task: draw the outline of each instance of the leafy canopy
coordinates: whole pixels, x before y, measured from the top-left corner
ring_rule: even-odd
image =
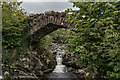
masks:
[[[2,39],[3,44],[3,48],[12,48],[16,47],[21,46],[21,42],[22,38],[21,39],[22,32],[25,26],[25,24],[23,24],[24,20],[26,19],[26,15],[23,10],[20,6],[20,4],[23,2],[4,2],[2,5],[2,33],[3,41]]]
[[[109,2],[111,3],[105,2],[73,2],[74,6],[73,4],[74,8],[75,6],[79,8],[79,10],[74,10],[70,9],[66,10],[66,12],[71,13],[68,19],[69,21],[74,22],[74,24],[71,28],[71,31],[73,31],[73,34],[71,34],[68,40],[69,44],[70,43],[69,47],[70,51],[74,53],[79,56],[77,63],[83,65],[87,67],[90,72],[98,71],[98,72],[101,77],[103,76],[106,78],[120,78],[120,2]]]

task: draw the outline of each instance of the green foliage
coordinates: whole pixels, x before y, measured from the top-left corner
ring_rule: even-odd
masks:
[[[20,57],[21,53],[22,53],[26,50],[24,46],[23,45],[23,32],[25,28],[26,26],[27,28],[27,23],[24,23],[24,21],[25,21],[27,17],[25,13],[21,7],[20,6],[22,2],[3,2],[2,7],[2,43],[3,47],[2,45],[3,48],[2,53],[3,51],[2,57],[2,61],[5,65],[6,64],[10,66],[11,66],[15,65],[12,63],[15,62]]]
[[[3,24],[2,29],[2,34],[3,40],[2,38],[3,44],[3,48],[5,49],[10,48],[14,48],[20,46],[21,46],[21,42],[22,38],[21,39],[23,29],[25,29],[23,28],[27,26],[24,24],[23,23],[26,17],[25,13],[24,13],[22,8],[20,6],[21,2],[4,2],[2,5],[2,26]]]
[[[66,29],[60,28],[62,29],[59,29],[49,34],[49,36],[54,40],[51,42],[55,42],[60,44],[60,43],[64,44],[67,36],[68,35],[67,31],[68,32]]]
[[[50,46],[51,42],[51,37],[50,39],[49,35],[46,36],[39,40],[39,41],[37,45],[38,47],[36,48],[40,49],[37,51],[40,52],[41,56],[43,54],[45,54],[49,53],[49,51],[51,44]]]
[[[78,54],[80,55],[78,60],[77,63],[88,67],[88,69],[94,72],[94,71],[98,71],[101,77],[103,76],[106,78],[120,78],[120,24],[119,26],[120,20],[120,2],[114,2],[116,3],[110,2],[111,3],[103,2],[105,3],[99,2],[94,3],[88,2],[73,2],[74,4],[74,8],[75,6],[81,9],[79,10],[73,10],[68,9],[66,12],[73,13],[69,16],[68,20],[74,22],[74,24],[72,28],[71,26],[71,31],[75,32],[69,36],[68,42],[70,43],[69,47],[70,51],[76,54]]]

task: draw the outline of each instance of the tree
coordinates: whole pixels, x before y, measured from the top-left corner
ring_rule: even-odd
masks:
[[[67,41],[70,43],[69,48],[70,46],[70,51],[74,53],[79,55],[79,58],[77,63],[82,65],[86,65],[86,66],[90,72],[98,71],[101,78],[120,78],[120,38],[120,2],[80,2],[73,2],[74,6],[73,4],[74,8],[75,6],[79,8],[79,10],[75,10],[69,9],[65,12],[72,13],[69,17],[68,20],[72,22],[74,22],[74,24],[71,28],[71,32],[72,30],[74,32]]]
[[[16,48],[18,47],[21,47],[22,45],[23,35],[22,35],[25,27],[27,27],[27,23],[24,23],[24,21],[25,21],[27,17],[25,11],[24,13],[24,9],[20,7],[20,6],[22,2],[3,2],[2,7],[2,38],[3,52],[2,57],[3,55],[2,59],[3,63],[9,64],[11,65],[15,60],[16,57],[17,59],[16,52],[17,54],[16,50],[17,52]]]
[[[3,44],[3,48],[5,49],[8,48],[12,48],[16,47],[21,46],[21,42],[22,38],[21,37],[23,29],[26,27],[23,23],[23,22],[27,16],[25,14],[23,10],[20,6],[22,2],[4,2],[2,5],[2,26],[3,24],[2,29],[2,33],[3,41],[2,39]]]

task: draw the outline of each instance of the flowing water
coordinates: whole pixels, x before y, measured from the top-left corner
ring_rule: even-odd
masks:
[[[58,73],[63,73],[67,72],[66,66],[62,64],[62,60],[63,62],[62,58],[62,54],[61,53],[57,53],[56,58],[56,60],[57,64],[53,72]]]
[[[49,80],[77,80],[77,78],[73,73],[68,71],[68,68],[64,65],[62,64],[63,58],[62,60],[63,55],[64,57],[65,51],[66,50],[58,49],[55,51],[57,52],[56,56],[56,60],[57,64],[55,67],[55,68],[52,73],[48,76]]]

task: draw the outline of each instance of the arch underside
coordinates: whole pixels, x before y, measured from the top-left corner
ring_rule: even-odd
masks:
[[[46,26],[41,28],[35,32],[32,36],[32,41],[37,41],[43,37],[47,35],[60,28],[67,28],[65,27],[53,24],[49,24],[47,25]]]

